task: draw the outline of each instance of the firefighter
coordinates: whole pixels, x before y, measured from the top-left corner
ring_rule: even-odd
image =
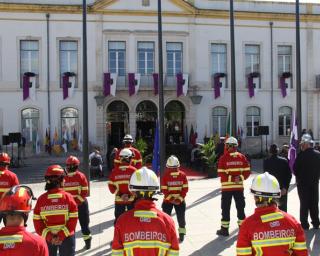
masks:
[[[178,233],[179,231],[179,239],[181,243],[184,239],[185,234],[186,236],[186,230],[185,225],[186,227],[185,214],[186,208],[185,197],[188,191],[188,181],[185,173],[179,170],[180,164],[178,158],[173,155],[167,159],[166,166],[168,168],[165,174],[162,178],[161,183],[161,190],[164,195],[164,199],[162,205],[162,210],[170,216],[174,207],[176,213],[179,226]]]
[[[32,199],[35,199],[32,191],[29,187],[17,185],[8,190],[0,201],[0,211],[3,215],[5,226],[0,231],[0,255],[15,256],[31,255],[44,256],[48,256],[48,249],[44,239],[39,236],[26,231],[26,224],[30,210],[32,209]]]
[[[7,153],[0,153],[0,199],[5,192],[6,192],[12,187],[16,185],[19,185],[19,181],[15,173],[11,172],[8,168],[10,164],[11,159]],[[2,217],[1,212],[0,214],[0,223],[2,219]]]
[[[75,256],[75,230],[78,218],[78,212],[77,205],[71,194],[63,190],[63,185],[65,173],[64,169],[58,165],[52,165],[47,168],[45,175],[45,189],[47,192],[41,195],[38,200],[34,209],[33,221],[36,232],[46,240],[48,247],[50,256],[56,256],[59,248],[59,256]]]
[[[85,244],[85,249],[91,249],[91,242],[92,238],[89,226],[90,219],[89,218],[89,210],[87,198],[88,194],[88,182],[86,177],[79,169],[80,162],[78,158],[74,156],[69,156],[66,161],[66,165],[67,175],[64,182],[64,190],[72,194],[78,207],[78,216],[82,234]]]
[[[237,151],[238,142],[236,138],[230,136],[225,143],[226,147],[226,151],[220,158],[218,164],[218,174],[220,178],[221,184],[221,204],[222,212],[221,229],[217,231],[217,235],[229,236],[230,210],[232,198],[234,198],[237,210],[238,223],[239,227],[245,218],[245,214],[244,210],[245,206],[245,200],[243,192],[243,181],[249,177],[250,173],[250,166],[248,161],[244,155]]]
[[[119,155],[120,159],[120,165],[114,167],[110,175],[108,185],[110,192],[115,195],[115,213],[114,211],[115,219],[115,223],[120,215],[126,211],[132,209],[133,207],[134,196],[129,190],[128,186],[130,179],[131,175],[136,171],[136,168],[131,165],[133,156],[132,150],[125,148],[121,150]]]
[[[307,256],[308,254],[304,232],[300,224],[294,217],[287,213],[280,210],[277,206],[277,199],[281,197],[281,192],[279,184],[276,178],[267,172],[258,175],[252,180],[251,191],[253,193],[255,202],[257,207],[254,214],[247,218],[245,220],[241,226],[240,229],[237,242],[237,256],[248,256],[259,255],[268,256],[285,256],[289,255],[294,256]]]
[[[132,164],[136,169],[138,169],[142,167],[142,159],[141,154],[139,150],[132,146],[133,142],[133,139],[131,135],[129,134],[128,134],[124,136],[123,141],[124,148],[129,148],[132,152],[133,153]],[[120,155],[121,150],[117,152],[117,153],[114,160],[114,165],[116,166],[120,164],[120,158],[119,153]]]
[[[153,196],[159,189],[159,184],[158,179],[154,172],[146,167],[142,167],[142,168],[133,173],[130,179],[129,187],[136,197],[136,201],[133,210],[128,211],[120,216],[115,226],[114,233],[114,237],[112,245],[112,255],[126,255],[143,256],[148,255],[152,256],[163,255],[179,255],[179,245],[174,223],[171,217],[156,208]]]

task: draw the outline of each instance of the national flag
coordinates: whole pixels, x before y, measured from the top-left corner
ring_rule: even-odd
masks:
[[[56,154],[60,154],[61,152],[61,147],[59,143],[59,139],[57,129],[56,127],[55,130],[53,140],[53,150]]]
[[[50,129],[48,130],[46,129],[45,144],[45,151],[49,153],[50,155],[51,153],[51,148],[52,150],[51,145],[50,133]]]
[[[68,141],[67,128],[64,132],[62,139],[62,145],[61,145],[64,150],[65,153],[67,153],[68,149],[67,144],[68,146]]]
[[[79,151],[82,151],[82,145],[83,147],[82,142],[82,132],[80,127],[78,138],[78,147]]]
[[[293,117],[292,121],[290,139],[290,146],[288,151],[288,155],[289,165],[292,172],[294,172],[293,170],[293,166],[296,158],[299,144],[298,137],[297,121],[296,118],[295,113],[293,113]]]
[[[76,129],[74,128],[73,132],[73,136],[72,136],[73,138],[71,144],[73,150],[78,150],[78,139]]]
[[[40,154],[40,146],[39,133],[37,129],[36,138],[36,143],[35,147],[36,145],[35,150],[36,148],[35,152],[36,150],[36,154]]]
[[[160,145],[159,130],[159,126],[157,121],[156,123],[155,135],[154,142],[153,154],[152,165],[152,169],[158,176],[160,169]]]

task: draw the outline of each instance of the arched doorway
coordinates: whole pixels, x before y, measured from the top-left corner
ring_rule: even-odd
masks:
[[[170,101],[165,107],[165,124],[166,140],[166,144],[183,144],[185,140],[184,139],[185,114],[185,108],[184,106],[181,102],[173,100],[175,101]]]
[[[107,117],[106,124],[107,128],[108,148],[112,146],[117,147],[121,147],[122,145],[122,140],[124,136],[128,131],[129,117],[129,109],[127,105],[123,102],[121,101],[112,101],[107,108]]]

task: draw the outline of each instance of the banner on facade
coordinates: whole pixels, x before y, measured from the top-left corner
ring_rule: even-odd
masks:
[[[154,91],[154,95],[158,95],[159,91],[159,74],[157,73],[153,73],[153,79]]]
[[[69,97],[72,97],[74,93],[76,78],[76,74],[73,72],[67,72],[63,73],[63,99],[65,99]]]
[[[251,98],[255,96],[258,88],[259,88],[260,78],[260,74],[257,72],[253,72],[248,75],[248,89],[249,97]]]
[[[36,77],[35,73],[29,72],[25,72],[23,76],[23,100],[30,98],[30,99],[35,101],[36,99]]]
[[[215,73],[213,77],[213,82],[214,82],[213,86],[214,90],[214,97],[215,99],[222,96],[225,86],[225,80],[226,74],[224,73]]]
[[[187,95],[189,83],[188,81],[189,79],[189,75],[184,73],[178,73],[176,74],[177,86],[177,97],[181,96],[183,94],[185,96]]]
[[[140,77],[141,77],[139,73],[128,73],[129,90],[129,96],[136,95],[138,93],[140,85]]]
[[[288,95],[290,91],[290,87],[292,74],[289,72],[284,72],[280,77],[280,82],[279,80],[280,84],[281,94],[283,98],[287,96]]]
[[[108,96],[110,95],[115,96],[116,92],[117,77],[117,73],[104,73],[104,77],[103,90],[104,96]]]

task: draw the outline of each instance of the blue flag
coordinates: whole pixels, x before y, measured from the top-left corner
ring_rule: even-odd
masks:
[[[160,151],[159,153],[160,147],[159,130],[158,120],[156,123],[155,135],[154,142],[153,154],[152,165],[152,169],[158,176],[160,169]]]

